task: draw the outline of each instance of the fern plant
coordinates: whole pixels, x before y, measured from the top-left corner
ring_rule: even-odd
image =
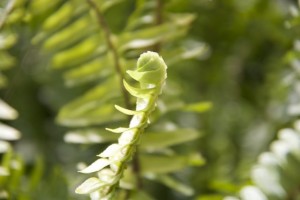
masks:
[[[62,71],[68,87],[87,87],[88,91],[63,107],[58,114],[57,121],[61,124],[73,128],[65,137],[65,141],[77,143],[100,143],[117,140],[117,136],[103,131],[103,127],[109,123],[118,126],[126,121],[126,117],[113,110],[113,104],[122,104],[127,108],[116,107],[123,113],[134,115],[128,129],[109,130],[123,133],[117,144],[104,151],[105,155],[118,145],[123,144],[129,132],[136,130],[132,126],[137,125],[136,134],[140,134],[145,125],[151,111],[156,103],[159,107],[151,117],[153,126],[151,131],[146,135],[133,159],[133,164],[126,168],[122,165],[130,158],[136,143],[138,135],[124,147],[129,154],[124,157],[120,157],[122,164],[119,168],[110,187],[97,188],[93,195],[98,195],[102,192],[104,196],[113,195],[111,191],[120,183],[121,187],[138,192],[130,195],[138,199],[142,196],[150,196],[143,192],[140,186],[143,178],[163,183],[168,186],[185,195],[192,195],[194,191],[188,186],[176,180],[171,174],[189,166],[198,166],[203,164],[203,160],[197,152],[189,152],[181,155],[175,151],[172,146],[193,140],[199,137],[199,132],[192,128],[181,128],[167,119],[166,115],[170,112],[178,110],[185,112],[202,112],[208,109],[212,104],[205,102],[199,102],[192,104],[187,104],[178,98],[178,93],[167,92],[163,100],[155,100],[160,92],[164,76],[164,67],[157,71],[142,58],[137,65],[141,67],[134,71],[132,69],[139,54],[147,50],[154,50],[161,53],[169,67],[180,61],[201,56],[205,50],[205,46],[199,42],[178,40],[187,33],[191,23],[196,17],[192,14],[177,14],[165,12],[162,1],[136,1],[135,9],[127,20],[122,32],[118,33],[111,30],[105,16],[109,10],[123,3],[118,0],[88,0],[84,2],[77,0],[33,0],[31,1],[9,1],[7,13],[15,18],[25,20],[33,35],[32,43],[42,49],[44,58],[43,63],[50,63],[51,68]],[[129,70],[128,75],[140,82],[140,88],[136,88],[123,81],[126,75],[122,71]],[[93,164],[82,172],[90,172],[96,169],[103,173],[113,170],[116,163],[109,163],[112,169],[107,168],[100,170],[99,166]],[[166,66],[156,53],[148,53],[152,63],[152,58],[161,65]],[[138,98],[136,110],[130,110],[132,101],[128,94],[129,93]],[[153,70],[162,76],[150,75],[144,75],[142,70]],[[16,38],[10,33],[4,42],[12,44]],[[12,59],[5,52],[5,61],[0,64],[13,63]],[[143,111],[140,107],[146,101],[149,105]],[[10,7],[12,2],[16,2],[20,9]],[[142,116],[140,127],[135,122]],[[102,161],[111,159],[112,155],[101,159]],[[168,88],[176,84],[169,81]],[[18,11],[16,16],[10,9]],[[4,20],[0,23],[7,23],[11,20]],[[94,190],[84,186],[84,189]],[[82,192],[81,186],[77,191]],[[166,91],[175,91],[172,88]],[[133,181],[132,177],[137,177]]]
[[[76,189],[76,192],[82,194],[91,193],[91,199],[111,199],[114,191],[123,175],[123,173],[126,167],[126,163],[131,159],[141,134],[149,121],[149,114],[153,111],[156,104],[156,100],[158,96],[162,91],[162,87],[167,76],[166,71],[167,67],[161,57],[157,54],[153,52],[148,52],[141,55],[137,63],[137,69],[134,71],[127,71],[128,74],[134,79],[139,82],[140,88],[135,88],[125,81],[124,80],[124,85],[128,92],[137,98],[136,106],[136,110],[130,110],[117,106],[115,107],[122,113],[133,116],[130,123],[129,128],[108,129],[109,131],[117,133],[122,133],[118,140],[118,144],[112,144],[98,156],[102,157],[89,166],[81,171],[83,173],[87,173],[98,172],[98,178],[91,178],[86,181]],[[110,164],[110,169],[104,168]]]
[[[132,70],[137,57],[143,52],[149,50],[158,51],[170,68],[180,61],[202,56],[206,49],[204,44],[198,42],[177,40],[186,34],[191,23],[195,19],[195,15],[189,13],[185,14],[176,14],[165,12],[161,1],[146,1],[142,0],[136,1],[135,9],[131,14],[120,33],[113,33],[105,17],[109,10],[121,5],[123,1],[102,1],[87,0],[86,2],[74,0],[64,1],[58,0],[54,1],[42,0],[50,6],[41,12],[36,11],[41,1],[32,1],[29,5],[29,12],[33,23],[34,19],[38,18],[41,28],[31,41],[36,45],[41,46],[42,50],[50,56],[51,68],[59,70],[63,73],[66,85],[70,87],[76,87],[89,86],[87,92],[62,107],[59,112],[57,119],[59,124],[73,128],[64,136],[67,142],[88,144],[110,142],[117,141],[117,135],[109,134],[103,128],[109,124],[114,124],[118,126],[128,119],[113,109],[115,104],[121,104],[127,109],[131,109],[132,99],[127,94],[134,91],[129,84],[122,85],[126,75],[122,71]],[[138,189],[142,178],[153,180],[164,184],[185,195],[192,195],[194,191],[189,187],[177,181],[169,174],[190,166],[198,166],[203,164],[203,160],[197,152],[192,152],[182,155],[176,153],[171,146],[194,140],[200,136],[199,132],[192,128],[181,128],[165,118],[167,114],[174,111],[193,112],[204,112],[212,106],[209,102],[199,102],[188,104],[178,98],[177,85],[173,81],[168,81],[166,92],[163,99],[157,102],[158,108],[152,116],[153,128],[143,138],[138,155],[133,158],[133,169],[129,167],[125,172],[125,176],[120,184],[128,189]],[[128,180],[130,172],[137,180]],[[160,166],[169,163],[159,170],[155,163]],[[118,107],[122,111],[126,110]],[[133,74],[128,73],[135,78]]]

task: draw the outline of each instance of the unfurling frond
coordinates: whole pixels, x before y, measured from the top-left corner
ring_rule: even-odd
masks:
[[[122,132],[118,140],[118,143],[111,145],[99,155],[100,158],[86,168],[81,171],[83,173],[91,173],[96,172],[98,173],[98,177],[89,178],[76,189],[76,192],[82,194],[90,194],[92,199],[110,199],[113,195],[113,193],[123,175],[127,162],[132,158],[138,141],[144,129],[148,124],[150,113],[154,110],[159,93],[160,94],[167,75],[166,71],[167,67],[162,58],[157,53],[151,52],[146,52],[141,55],[137,63],[137,69],[132,71],[127,71],[128,74],[134,79],[139,82],[139,87],[135,88],[124,82],[126,88],[133,96],[137,97],[136,108],[134,111],[128,110],[117,106],[117,109],[123,113],[133,115],[128,128],[106,129],[115,132]]]

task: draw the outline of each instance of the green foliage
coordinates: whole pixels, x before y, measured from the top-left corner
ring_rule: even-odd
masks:
[[[240,192],[241,198],[242,199],[248,200],[252,199],[263,200],[298,199],[299,197],[298,187],[300,182],[298,170],[300,159],[299,153],[300,147],[299,121],[295,121],[295,129],[283,129],[279,131],[278,136],[278,140],[272,142],[269,152],[265,152],[260,155],[257,164],[253,166],[251,175],[254,185],[255,186],[244,186]]]
[[[33,199],[50,199],[54,198],[63,200],[64,199],[68,199],[67,184],[65,179],[62,174],[58,168],[51,171],[48,176],[46,176],[44,162],[42,159],[38,159],[34,164],[34,168],[30,170],[29,175],[25,176],[27,170],[25,164],[21,157],[17,155],[12,151],[8,151],[3,157],[0,169],[0,199],[22,199],[26,200]],[[52,193],[56,190],[55,194]]]
[[[77,193],[82,194],[91,193],[91,198],[100,199],[109,199],[113,198],[114,191],[123,175],[127,162],[131,160],[136,147],[135,147],[144,129],[147,125],[150,113],[153,111],[156,104],[156,100],[162,89],[162,87],[167,76],[166,68],[167,68],[162,58],[160,58],[158,54],[153,52],[148,52],[141,55],[137,62],[137,69],[133,71],[127,71],[128,74],[134,79],[139,82],[139,88],[135,88],[124,81],[124,86],[130,94],[137,98],[136,106],[136,110],[130,110],[117,106],[115,107],[122,113],[129,115],[133,115],[128,128],[106,129],[112,132],[118,133],[122,133],[119,138],[117,144],[113,144],[108,147],[99,155],[100,159],[99,159],[80,172],[84,173],[90,173],[97,172],[99,178],[91,178],[86,181],[76,189]],[[111,168],[104,168],[109,165]]]
[[[299,154],[300,147],[299,126],[299,121],[297,120],[294,124],[294,129],[289,128],[281,129],[277,135],[277,139],[270,144],[270,151],[262,153],[259,155],[257,163],[252,167],[251,174],[253,185],[248,185],[241,188],[240,195],[241,199],[275,200],[286,199],[298,199],[300,198],[298,189],[300,182],[299,183],[298,167],[300,163]],[[284,62],[290,64],[291,67],[287,70],[282,79],[281,85],[277,86],[277,91],[281,92],[284,91],[284,98],[280,99],[279,107],[275,116],[273,117],[283,121],[291,121],[299,114],[298,105],[298,101],[299,93],[297,89],[299,72],[298,71],[298,56],[295,56],[299,50],[296,45],[297,39],[294,43],[294,49],[288,52],[284,58]],[[297,29],[300,23],[296,23],[298,15],[295,15],[293,20],[287,21],[287,27],[290,28]],[[275,102],[279,100],[274,98],[272,103]],[[297,9],[293,5],[292,5],[291,9]],[[231,197],[228,197],[224,199],[231,199]],[[237,198],[232,197],[232,199],[237,199]],[[298,12],[297,10],[293,12]]]
[[[298,49],[299,21],[298,8],[291,1],[253,0],[249,1],[227,0],[210,1],[206,0],[189,1],[161,0],[13,0],[1,0],[0,5],[0,151],[6,151],[0,155],[0,196],[5,199],[87,199],[88,197],[74,193],[75,189],[88,175],[75,172],[81,170],[94,173],[94,177],[84,182],[84,193],[92,193],[92,199],[99,199],[98,193],[103,190],[103,184],[109,182],[107,189],[115,189],[114,199],[207,199],[222,199],[231,200],[237,198],[228,196],[240,193],[242,198],[264,199],[298,198],[299,179],[297,172],[299,162],[295,152],[298,130],[286,129],[277,136],[278,130],[288,126],[299,117]],[[134,68],[139,55],[148,51],[158,52],[168,67],[168,80],[159,99],[151,101],[157,108],[151,112],[132,108],[137,96],[139,105],[151,90],[155,98],[161,90],[153,90],[152,84],[161,82],[164,78],[162,71],[155,71],[156,75],[143,74],[144,67]],[[122,164],[111,164],[110,159],[120,153],[120,142],[126,141],[122,135],[133,130],[126,128],[130,120],[122,114],[137,116],[146,112],[148,121],[143,121],[143,125],[151,124],[140,137],[133,137],[134,142],[129,144],[127,154],[118,156]],[[100,150],[104,150],[97,162],[92,161]],[[155,67],[139,61],[139,66]],[[112,170],[114,166],[120,169],[118,175]],[[261,171],[265,172],[263,181],[258,175]],[[139,135],[144,127],[137,127]],[[116,129],[105,129],[105,127],[120,127]],[[106,150],[107,143],[114,143]],[[293,16],[286,14],[291,9]],[[90,167],[84,163],[93,163]],[[206,163],[199,152],[205,157]],[[294,43],[294,50],[290,50]],[[253,182],[249,182],[250,175]]]
[[[77,87],[84,84],[93,83],[93,88],[66,105],[59,112],[57,120],[60,124],[71,127],[81,127],[85,128],[71,130],[65,137],[66,141],[78,143],[99,143],[117,140],[115,136],[110,136],[99,128],[90,127],[96,125],[102,127],[109,123],[122,123],[126,118],[113,109],[113,104],[122,104],[122,98],[126,108],[115,106],[119,111],[131,115],[139,115],[140,110],[137,106],[138,111],[128,110],[131,101],[124,92],[124,88],[132,95],[139,98],[137,105],[142,105],[144,100],[139,99],[151,92],[157,94],[161,92],[161,88],[152,89],[153,85],[157,85],[165,79],[165,72],[155,68],[163,63],[159,59],[155,59],[155,63],[147,63],[149,58],[139,59],[136,70],[131,70],[137,56],[146,49],[159,48],[161,54],[170,67],[181,60],[185,60],[202,55],[205,51],[205,45],[184,47],[184,43],[177,44],[172,42],[186,34],[190,23],[196,18],[191,14],[168,14],[165,22],[154,26],[157,20],[144,21],[156,8],[155,0],[147,2],[139,1],[135,10],[130,17],[122,32],[114,36],[105,21],[104,14],[122,1],[115,1],[108,6],[106,1],[100,2],[89,1],[79,8],[77,1],[69,1],[60,5],[56,12],[48,16],[42,23],[42,30],[33,38],[33,42],[42,45],[43,50],[52,54],[52,67],[56,69],[67,69],[63,71],[66,85],[70,87]],[[170,160],[175,161],[172,169],[164,172],[170,173],[190,165],[201,165],[204,161],[198,156],[179,156],[177,161],[176,154],[168,147],[196,139],[199,135],[194,129],[177,129],[170,131],[162,127],[152,133],[147,134],[141,142],[141,150],[148,152],[171,153],[170,158],[158,157],[153,160],[162,162]],[[170,111],[179,110],[191,112],[203,112],[211,107],[210,103],[199,103],[188,105],[172,95],[168,97],[176,101],[172,104],[162,104],[165,109],[154,115],[153,122],[157,121]],[[86,181],[82,190],[76,189],[81,193],[89,193],[101,187],[108,191],[103,192],[109,194],[110,190],[116,187],[123,171],[114,174],[116,180],[111,183],[110,189],[102,184],[99,180],[92,178]],[[129,83],[119,84],[124,75],[122,71],[128,69],[128,75],[140,83],[140,89],[136,88]],[[112,164],[105,159],[99,159],[87,169],[93,168],[93,172]],[[110,131],[124,132],[128,129],[121,128]],[[166,49],[163,43],[171,43]],[[142,156],[140,165],[145,166],[142,161],[145,161]],[[82,28],[87,31],[78,33]],[[132,156],[126,156],[124,162],[128,159]],[[193,192],[182,192],[189,195]],[[173,135],[171,140],[165,139]],[[175,188],[175,184],[167,184]],[[150,105],[155,104],[152,99]],[[104,173],[111,173],[104,169]],[[86,12],[90,9],[94,12]],[[119,168],[123,170],[123,165]],[[91,186],[91,190],[86,185]]]
[[[167,76],[166,70],[167,68],[163,60],[159,57],[157,53],[152,52],[148,52],[141,55],[137,62],[137,69],[133,71],[127,71],[128,74],[139,83],[139,87],[135,88],[124,81],[124,85],[127,91],[133,96],[137,98],[136,106],[136,110],[129,110],[119,106],[115,106],[117,110],[127,115],[133,115],[128,128],[106,129],[115,133],[121,133],[117,143],[115,143],[106,148],[102,153],[98,155],[100,158],[84,169],[81,170],[82,173],[92,173],[97,172],[98,178],[90,178],[80,185],[76,190],[77,193],[82,194],[90,193],[92,199],[111,199],[114,195],[114,191],[119,183],[127,166],[125,163],[132,159],[137,144],[141,134],[149,122],[149,117],[155,106],[157,97],[162,92],[162,87]],[[193,190],[177,182],[169,177],[155,174],[162,174],[177,171],[183,168],[187,165],[199,165],[203,164],[202,159],[196,155],[188,157],[184,156],[153,156],[143,155],[139,158],[141,165],[141,173],[151,179],[158,180],[167,185],[187,195],[193,195]],[[185,142],[195,137],[191,133],[191,138],[179,140],[182,133],[172,140],[167,143],[161,143],[164,135],[160,133],[152,134],[145,138],[143,138],[146,142],[146,148],[155,145],[156,152],[159,148],[163,148],[173,144]],[[150,139],[156,135],[156,140]],[[145,147],[142,142],[141,149]],[[174,133],[169,135],[175,136]]]

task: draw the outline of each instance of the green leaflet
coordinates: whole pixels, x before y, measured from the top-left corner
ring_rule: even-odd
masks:
[[[17,118],[18,114],[16,110],[11,107],[1,99],[0,100],[0,108],[1,112],[0,115],[0,119],[12,120]]]
[[[43,13],[56,7],[60,2],[60,0],[33,0],[29,5],[29,9],[31,14],[34,15],[38,15]],[[43,6],[46,5],[48,6]]]
[[[4,51],[1,51],[0,54],[0,61],[1,59],[0,66],[0,70],[4,70],[9,68],[13,66],[15,63],[16,62],[14,57],[11,56],[11,55]]]
[[[89,26],[89,21],[91,21],[91,17],[87,16],[88,17],[83,17],[72,23],[70,25],[55,33],[50,37],[46,40],[43,46],[46,49],[51,51],[52,50],[61,49],[65,48],[69,45],[83,38],[88,36],[95,28],[95,26]],[[87,31],[82,32],[83,29]]]
[[[17,130],[14,128],[4,124],[1,121],[0,123],[0,153],[6,152],[10,150],[12,148],[11,147],[8,141],[18,140],[21,136],[21,133]],[[18,114],[16,110],[11,107],[2,100],[0,98],[0,119],[9,120],[13,120],[17,118],[18,116]],[[1,168],[1,164],[0,166]]]
[[[0,35],[0,50],[5,50],[10,48],[16,43],[17,39],[17,35],[13,33],[12,33],[9,31],[5,32],[2,32]]]
[[[74,10],[72,3],[68,2],[67,2],[59,8],[56,13],[55,13],[48,18],[43,25],[43,29],[47,31],[54,29],[61,26],[66,23],[69,18],[72,14]]]
[[[201,102],[197,103],[189,104],[183,107],[183,111],[196,112],[201,113],[206,111],[210,109],[211,109],[212,105],[212,103],[210,102]]]
[[[89,38],[69,49],[60,52],[56,54],[53,58],[53,67],[56,68],[61,68],[80,64],[89,60],[89,59],[102,52],[105,48],[100,45],[99,46],[99,41],[102,41],[102,37],[96,35],[94,36]]]
[[[91,80],[95,80],[104,77],[106,77],[112,74],[112,68],[108,68],[107,66],[109,66],[111,62],[111,57],[106,56],[108,57],[102,57],[98,59],[93,60],[80,66],[75,69],[72,69],[66,72],[64,77],[66,80],[66,85],[70,86],[74,86],[83,83],[90,82]]]
[[[64,138],[65,142],[74,143],[85,144],[96,143],[113,142],[117,140],[118,136],[117,134],[112,134],[102,129],[93,129],[89,128],[91,129],[83,129],[75,130],[67,132]]]
[[[172,40],[179,37],[185,33],[188,29],[188,25],[194,20],[195,16],[191,14],[184,15],[173,15],[174,20],[171,22],[156,26],[134,31],[126,32],[121,35],[119,40],[120,52],[123,52],[130,49],[138,49],[148,47],[162,41],[164,42]]]
[[[162,174],[167,173],[174,172],[182,169],[187,166],[200,166],[204,164],[205,162],[203,158],[198,154],[192,154],[188,156],[186,155],[165,156],[157,155],[142,155],[140,158],[142,167],[142,172],[143,174],[152,173]]]
[[[155,107],[155,103],[159,94],[161,93],[162,87],[167,76],[166,71],[167,67],[161,57],[157,53],[151,52],[146,52],[141,55],[137,63],[137,69],[133,71],[127,71],[132,78],[139,82],[140,86],[139,90],[141,89],[149,92],[144,92],[137,96],[136,109],[137,113],[129,111],[125,109],[119,108],[122,112],[133,114],[133,115],[128,128],[108,129],[109,130],[118,132],[122,132],[118,140],[118,143],[111,145],[99,155],[100,159],[99,159],[86,168],[81,171],[84,173],[89,173],[98,172],[98,178],[90,178],[79,186],[76,190],[77,193],[83,194],[90,193],[92,199],[109,199],[111,198],[116,187],[117,187],[126,167],[126,162],[130,161],[140,136],[144,129],[148,124],[148,118]],[[129,87],[134,91],[134,87]],[[152,90],[146,90],[150,88]]]
[[[165,151],[168,147],[181,144],[187,142],[192,141],[200,137],[202,134],[193,129],[177,129],[172,131],[147,132],[140,141],[140,149],[147,152],[156,152]],[[90,128],[86,129],[82,129],[74,130],[67,132],[64,138],[65,141],[70,143],[87,144],[113,142],[117,141],[119,135],[115,134],[112,134],[104,130],[99,128],[96,129]]]
[[[141,145],[140,143],[141,148],[146,150],[153,151],[175,145],[190,141],[197,139],[200,135],[199,132],[198,132],[193,129],[178,129],[174,131],[160,132],[147,133],[141,140]]]
[[[79,126],[85,126],[93,124],[101,124],[109,122],[113,120],[121,120],[125,118],[119,113],[116,113],[113,106],[114,104],[119,102],[118,86],[119,85],[115,84],[117,80],[112,77],[112,78],[98,85],[89,91],[81,97],[73,101],[66,105],[61,109],[57,118],[57,121],[61,124],[68,126],[78,127]]]
[[[184,194],[186,196],[190,196],[194,194],[194,189],[189,186],[184,184],[170,176],[166,175],[157,175],[159,176],[154,176],[153,179],[164,184],[169,187],[180,193]]]

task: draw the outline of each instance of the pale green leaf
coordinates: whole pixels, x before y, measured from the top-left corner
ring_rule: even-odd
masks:
[[[208,51],[208,47],[205,45],[201,43],[194,47],[185,47],[185,48],[181,46],[177,48],[162,50],[161,54],[165,61],[168,66],[170,66],[184,60],[195,58],[201,58],[206,55]]]
[[[100,7],[101,11],[103,12],[109,9],[110,8],[111,8],[116,5],[123,2],[125,0],[110,0],[108,1],[102,1]]]
[[[151,155],[141,155],[140,159],[141,161],[141,169],[143,174],[150,173],[168,173],[177,171],[189,166],[193,165],[196,161],[195,158],[191,158],[191,155],[182,155],[184,156],[179,155],[171,156]],[[204,164],[204,160],[200,157],[199,157],[197,162],[200,164]]]
[[[9,151],[11,147],[9,143],[5,141],[0,140],[0,153],[3,153],[8,151],[8,149]]]
[[[119,127],[114,129],[108,128],[105,129],[107,130],[114,133],[121,133],[130,129],[130,128]]]
[[[21,8],[14,8],[13,12],[9,14],[8,18],[7,18],[5,23],[7,24],[5,25],[9,25],[14,24],[21,21],[22,20],[24,20],[24,16],[26,13],[26,9],[25,11],[24,6],[19,7]],[[17,1],[20,2],[25,2],[23,1]]]
[[[127,70],[126,72],[134,79],[140,83],[142,89],[146,89],[153,88],[157,95],[160,93],[160,88],[158,92],[156,87],[161,86],[162,82],[166,79],[166,71],[167,67],[163,59],[155,52],[148,51],[146,52],[141,54],[137,62],[137,70],[131,71],[133,70]]]
[[[58,4],[62,2],[59,0],[34,0],[36,1],[31,1],[30,5],[29,3],[29,8],[30,12],[32,15],[36,15],[46,12],[48,10],[52,9],[58,5]],[[46,5],[48,6],[45,6]]]
[[[13,128],[2,123],[0,123],[0,130],[1,136],[0,134],[0,139],[5,140],[18,140],[21,136],[20,132],[17,130]]]
[[[14,64],[15,66],[16,61],[14,57],[9,54],[5,52],[1,51],[0,54],[0,61],[1,59],[0,66],[0,70],[5,70],[13,66]]]
[[[121,113],[117,112],[112,108],[115,103],[100,103],[92,106],[88,108],[81,108],[85,110],[83,110],[76,109],[73,113],[71,110],[65,110],[65,109],[60,112],[58,117],[57,120],[60,124],[71,127],[78,127],[85,126],[94,125],[98,124],[99,125],[111,122],[114,122],[123,120],[126,118]]]
[[[124,86],[129,93],[133,96],[138,98],[142,98],[146,96],[144,95],[149,95],[150,93],[154,93],[155,90],[153,88],[143,89],[134,87],[129,84],[124,80],[123,81]],[[137,74],[133,71],[128,70],[127,73],[128,73],[132,76],[133,76],[137,78],[141,78],[140,77],[136,77],[136,75]],[[138,75],[140,74],[142,73],[138,73]]]
[[[91,18],[88,16],[84,16],[62,29],[56,32],[48,38],[47,39],[43,45],[44,48],[48,50],[55,50],[64,48],[77,41],[86,37],[96,30],[96,26],[91,26]],[[86,31],[81,31],[84,30]]]
[[[97,178],[93,177],[88,179],[79,186],[76,188],[75,192],[79,194],[88,194],[93,192],[97,190],[106,184],[102,182]]]
[[[94,162],[87,167],[80,171],[82,173],[91,173],[99,171],[110,164],[110,161],[107,159],[102,158],[100,159],[99,159]]]
[[[118,152],[121,151],[122,146],[121,146],[118,144],[112,144],[106,148],[103,152],[98,155],[100,157],[110,157],[114,155]]]
[[[164,131],[158,132],[146,132],[141,139],[141,148],[144,149],[149,150],[153,150],[168,147],[174,145],[180,144],[185,142],[192,141],[196,139],[200,136],[200,133],[193,129],[178,129],[174,131],[168,131],[162,132]]]
[[[57,121],[62,124],[68,126],[85,126],[93,124],[101,124],[113,121],[123,120],[126,117],[120,113],[115,111],[114,105],[120,101],[119,96],[120,95],[118,85],[116,82],[118,80],[111,78],[106,82],[101,84],[90,90],[77,99],[73,100],[73,101],[66,105],[61,109],[57,118]]]
[[[201,113],[206,111],[212,108],[212,106],[213,106],[211,102],[198,102],[200,103],[196,103],[185,105],[182,109],[183,111],[194,112]]]
[[[131,110],[121,107],[117,105],[115,105],[115,108],[122,113],[126,114],[127,115],[134,115],[142,113],[140,112],[142,111],[137,111]]]
[[[77,65],[87,61],[96,56],[99,56],[106,48],[104,44],[103,38],[102,36],[97,34],[90,37],[84,40],[78,44],[56,54],[53,57],[52,64],[53,62],[53,68],[64,68],[69,67],[73,65]]]
[[[64,138],[65,141],[71,143],[87,144],[94,143],[103,143],[108,142],[117,141],[119,135],[110,133],[102,129],[95,129],[89,128],[91,129],[72,130],[74,131],[67,132]]]
[[[6,33],[1,33],[0,36],[0,50],[3,50],[11,48],[16,42],[17,40],[17,35],[14,34],[10,32]]]
[[[12,120],[17,118],[18,116],[18,115],[17,111],[10,106],[2,100],[0,98],[0,119]]]
[[[151,24],[155,23],[155,19],[152,12],[155,9],[156,5],[154,1],[144,1],[138,0],[140,1],[136,1],[136,8],[135,8],[130,16],[126,26],[126,30],[133,30],[139,28],[144,25]]]
[[[279,171],[280,170],[276,169],[276,166],[258,165],[257,167],[256,165],[252,171],[252,177],[255,184],[266,194],[272,196],[274,196],[279,199],[284,199],[285,195],[286,197],[286,192],[280,183],[280,176]]]
[[[184,15],[175,15],[173,16],[173,20],[171,22],[167,22],[165,23],[154,27],[146,28],[136,31],[123,33],[120,37],[119,44],[120,47],[121,45],[120,51],[125,51],[129,49],[144,48],[156,44],[157,42],[164,41],[164,42],[175,39],[183,34],[187,31],[188,25],[190,23],[194,20],[195,16],[190,14],[186,14]]]
[[[190,196],[194,194],[194,192],[193,188],[189,186],[184,184],[170,176],[166,175],[159,175],[155,177],[155,181],[156,180],[171,188],[180,193],[186,196]]]
[[[122,50],[127,49],[139,49],[151,46],[155,44],[160,41],[160,37],[155,37],[157,38],[143,39],[134,39],[130,41],[125,45],[125,47],[124,45]]]
[[[299,152],[300,146],[300,136],[295,130],[291,129],[282,129],[279,133],[278,135],[280,140],[284,141],[285,142],[289,145],[289,149],[294,156],[296,157],[296,158],[300,163],[300,150]]]
[[[72,86],[92,81],[101,79],[102,77],[106,77],[113,73],[113,68],[110,66],[113,66],[113,62],[111,58],[110,59],[109,54],[106,55],[100,58],[95,59],[89,62],[68,71],[64,74],[64,77],[66,81],[67,86]]]
[[[55,29],[65,24],[69,20],[72,15],[75,8],[74,7],[71,2],[66,2],[54,13],[44,22],[43,27],[42,25],[43,30],[48,31]]]
[[[297,155],[294,154],[292,150],[292,144],[294,143],[290,143],[284,140],[276,140],[278,141],[274,141],[271,145],[271,150],[278,162],[278,163],[282,169],[283,170],[280,177],[281,177],[281,184],[284,185],[286,184],[290,186],[290,187],[294,187],[294,185],[297,185],[300,175],[298,172],[299,166],[299,159],[297,159]],[[296,151],[297,152],[299,153],[300,147],[299,145]],[[300,142],[300,136],[297,141]]]
[[[5,167],[0,166],[0,177],[3,176],[8,176],[10,174],[8,169]],[[0,148],[0,153],[1,151],[1,147]],[[0,197],[1,199],[1,195]],[[0,144],[1,145],[1,142]]]

